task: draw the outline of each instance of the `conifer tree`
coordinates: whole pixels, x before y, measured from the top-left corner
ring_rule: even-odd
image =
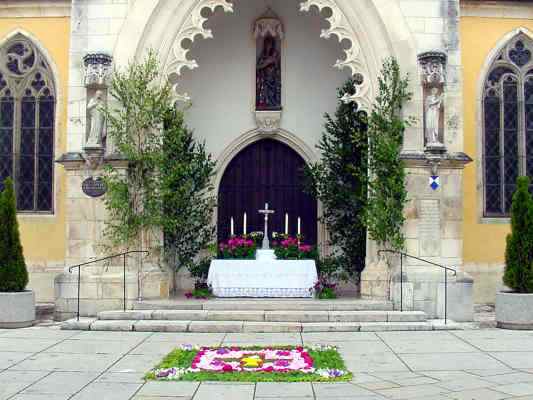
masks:
[[[4,181],[4,189],[0,196],[0,292],[18,292],[24,290],[28,282],[28,274],[23,255],[23,251],[20,239],[18,224],[16,214],[16,200],[12,180],[9,178]]]
[[[512,198],[511,215],[511,233],[507,236],[506,251],[506,266],[503,280],[506,285],[519,293],[533,293],[533,199],[528,189],[530,182],[528,177],[519,177],[517,181],[517,188]]]

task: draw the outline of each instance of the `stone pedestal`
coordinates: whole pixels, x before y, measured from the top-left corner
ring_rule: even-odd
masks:
[[[362,298],[384,300],[390,300],[390,286],[391,276],[388,264],[384,257],[377,260],[368,262],[365,268],[361,274],[360,289],[360,294]]]

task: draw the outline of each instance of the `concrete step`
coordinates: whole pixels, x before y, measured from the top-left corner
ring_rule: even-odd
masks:
[[[459,325],[450,321],[445,325],[440,321],[410,322],[307,322],[266,322],[244,321],[180,321],[158,320],[99,320],[92,318],[83,318],[78,321],[74,319],[66,321],[62,324],[61,329],[68,330],[113,331],[171,332],[212,333],[248,333],[325,332],[367,332],[390,331],[410,331],[453,330],[462,329]]]
[[[106,311],[98,313],[98,319],[103,321],[118,320],[135,320],[186,321],[236,321],[259,322],[288,322],[311,323],[341,322],[426,322],[426,313],[418,311],[399,312],[395,311],[329,311],[285,310],[274,311],[250,310],[223,311],[215,310],[132,310],[130,311]]]
[[[238,299],[188,300],[182,300],[174,299],[133,302],[133,310],[195,310],[228,311],[275,311],[279,310],[298,311],[390,311],[393,309],[392,302],[388,301],[353,299],[325,300],[305,299],[272,299]]]

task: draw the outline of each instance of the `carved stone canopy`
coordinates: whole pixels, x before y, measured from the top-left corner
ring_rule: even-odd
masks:
[[[421,70],[421,81],[424,86],[443,86],[446,82],[446,67],[447,57],[444,52],[436,51],[431,51],[419,54],[418,59]]]
[[[256,38],[270,36],[282,40],[284,37],[284,31],[283,24],[274,12],[269,8],[266,13],[255,21],[253,29],[254,37]]]
[[[109,55],[101,53],[94,53],[90,54],[87,54],[83,59],[85,75],[85,86],[88,88],[107,88],[108,86],[112,71],[112,57]]]

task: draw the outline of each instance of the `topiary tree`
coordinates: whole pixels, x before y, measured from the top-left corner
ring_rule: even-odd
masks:
[[[28,274],[25,263],[23,253],[16,214],[16,202],[14,189],[12,180],[9,178],[4,181],[4,189],[0,196],[0,292],[19,292],[24,290],[28,282]]]
[[[503,280],[506,285],[518,293],[533,293],[533,199],[528,189],[530,182],[529,177],[519,177],[517,181],[517,188],[512,198],[511,215],[511,233],[507,236],[506,245],[506,265]]]

